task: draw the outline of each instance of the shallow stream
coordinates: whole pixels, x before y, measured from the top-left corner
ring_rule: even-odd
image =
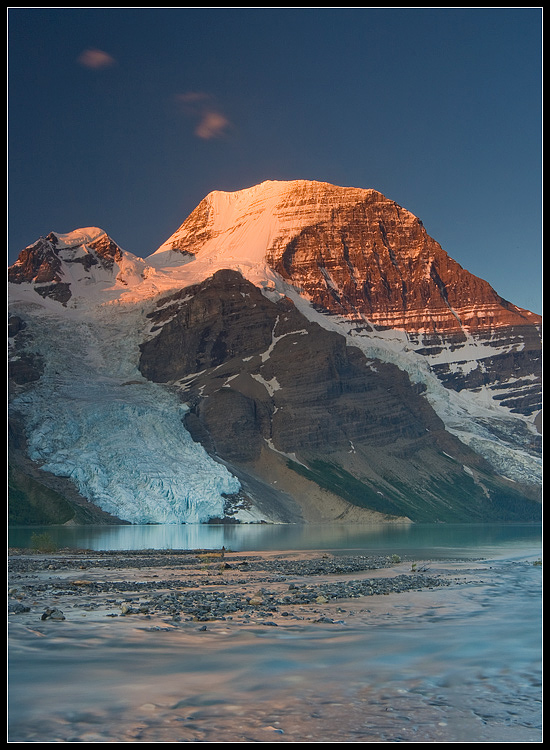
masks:
[[[305,621],[274,627],[252,622],[248,625],[217,621],[201,628],[199,622],[172,623],[136,621],[129,618],[37,622],[35,628],[10,617],[9,741],[22,742],[541,742],[541,531],[511,534],[510,527],[500,541],[483,536],[483,545],[462,539],[462,552],[425,547],[420,559],[429,561],[431,571],[450,570],[461,585],[339,602],[339,619],[329,623]],[[483,560],[473,561],[476,544],[481,556]]]

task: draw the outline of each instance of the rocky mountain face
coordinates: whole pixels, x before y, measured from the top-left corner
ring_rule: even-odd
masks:
[[[369,195],[352,206],[335,207],[327,219],[308,225],[287,243],[270,248],[268,262],[281,276],[299,288],[314,305],[333,314],[347,316],[379,328],[396,328],[428,337],[454,334],[459,342],[469,333],[481,333],[495,329],[534,325],[541,321],[537,316],[508,303],[493,290],[488,283],[472,275],[451,259],[427,233],[420,220],[380,194],[371,191]]]
[[[140,370],[147,378],[177,387],[190,409],[185,422],[192,435],[229,466],[247,486],[250,476],[267,484],[274,475],[286,487],[292,486],[293,473],[307,480],[300,483],[300,492],[308,495],[307,482],[388,518],[409,517],[416,521],[458,521],[468,516],[482,521],[495,516],[511,519],[537,512],[535,506],[493,472],[487,463],[448,432],[418,388],[394,365],[367,359],[359,349],[347,345],[344,337],[307,320],[286,297],[272,302],[236,271],[220,271],[206,281],[160,301],[151,316],[153,337],[141,345]],[[266,451],[274,454],[266,461]]]
[[[224,517],[234,520],[315,521],[344,520],[366,522],[384,520],[441,521],[533,520],[540,517],[540,317],[503,300],[487,283],[463,270],[427,233],[420,220],[378,192],[305,181],[270,182],[236,193],[212,192],[160,248],[144,261],[122,250],[103,231],[87,229],[66,235],[52,234],[26,249],[11,269],[13,414],[26,433],[36,465],[71,483],[77,475],[80,495],[124,521],[158,522],[164,518],[186,519],[178,489],[188,484],[212,488],[213,498],[198,520]],[[185,474],[189,453],[168,467],[164,448],[152,471],[136,465],[135,450],[92,466],[91,438],[77,454],[58,437],[69,424],[78,435],[86,434],[94,405],[82,411],[82,393],[73,385],[79,418],[66,406],[72,390],[47,374],[59,368],[54,350],[60,335],[72,337],[77,319],[79,334],[64,356],[73,359],[73,382],[102,382],[99,399],[109,402],[109,418],[129,404],[156,427],[144,429],[152,454],[159,446],[160,420],[169,420],[182,405],[185,431],[192,437],[190,448],[205,451],[191,477]],[[140,475],[122,501],[125,514],[100,499],[97,474],[107,486],[109,473],[124,480]],[[94,426],[120,446],[133,428],[118,420]],[[47,440],[36,410],[46,410],[52,424]],[[186,438],[166,422],[176,453]],[[197,501],[186,494],[185,507],[197,509]],[[159,417],[156,401],[168,404]],[[59,417],[51,406],[60,400]],[[132,516],[132,502],[141,510]]]
[[[375,194],[349,208],[336,208],[328,220],[306,227],[283,248],[272,249],[268,261],[280,275],[294,285],[321,311],[346,317],[368,328],[404,330],[418,352],[432,359],[451,346],[456,353],[473,341],[493,348],[493,355],[484,356],[476,367],[460,371],[446,363],[433,365],[433,370],[447,387],[458,391],[483,385],[496,385],[514,379],[507,393],[498,397],[513,410],[529,415],[540,409],[540,317],[513,305],[498,295],[487,282],[472,275],[451,259],[427,233],[421,221],[382,196]],[[495,351],[502,346],[507,349],[503,352]]]
[[[417,354],[446,387],[458,392],[488,387],[493,396],[517,412],[532,417],[541,409],[540,317],[503,299],[488,283],[463,269],[428,235],[420,219],[376,191],[347,188],[304,181],[268,183],[240,193],[214,193],[208,196],[152,258],[171,250],[217,268],[218,255],[256,283],[257,273],[251,272],[240,248],[257,254],[279,280],[284,280],[318,312],[334,317],[347,335],[369,337],[371,346],[388,338],[383,332],[399,332],[407,349]],[[259,283],[265,283],[266,272],[263,266]]]

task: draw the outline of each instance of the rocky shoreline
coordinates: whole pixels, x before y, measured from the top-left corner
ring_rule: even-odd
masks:
[[[168,620],[171,625],[181,622],[207,623],[215,621],[252,622],[275,625],[292,620],[306,619],[329,622],[342,615],[342,603],[365,598],[449,586],[453,580],[441,573],[432,574],[424,563],[402,560],[396,555],[334,555],[327,553],[241,553],[223,550],[198,550],[191,551],[157,550],[110,552],[68,550],[40,555],[27,550],[9,550],[9,615],[38,619],[72,619],[83,614],[105,617],[134,616],[151,620]]]
[[[517,565],[532,573],[533,562],[496,564],[492,559],[402,559],[398,555],[321,552],[238,552],[223,550],[116,551],[60,550],[50,553],[9,550],[9,607],[10,741],[107,742],[224,742],[539,741],[539,671],[516,653],[501,653],[498,643],[502,635],[489,610],[507,614],[520,601],[511,631],[516,638],[515,623],[530,617],[529,597],[517,599],[518,586],[533,585],[532,576],[517,577]],[[483,653],[484,668],[477,662],[478,649]]]

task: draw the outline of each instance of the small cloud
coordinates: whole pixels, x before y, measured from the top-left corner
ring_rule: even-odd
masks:
[[[202,103],[211,101],[212,97],[208,94],[204,92],[186,92],[188,93],[180,94],[176,95],[176,99],[184,104],[189,104],[194,105],[198,103]]]
[[[113,66],[116,61],[110,54],[98,49],[86,49],[78,58],[78,62],[85,67],[92,69],[101,69]]]
[[[194,131],[196,136],[202,139],[207,140],[218,138],[224,135],[231,125],[231,123],[216,104],[212,96],[204,92],[188,92],[176,96],[176,100],[182,105],[185,116],[192,118],[198,121]]]
[[[204,112],[200,121],[195,130],[195,133],[198,137],[206,140],[219,137],[224,134],[230,124],[227,118],[221,113],[214,111],[207,111],[209,112]]]

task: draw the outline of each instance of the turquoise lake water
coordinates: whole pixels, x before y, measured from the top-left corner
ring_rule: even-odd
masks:
[[[308,525],[279,525],[255,524],[251,525],[188,525],[60,526],[13,528],[9,529],[9,546],[31,546],[33,535],[45,533],[59,546],[97,550],[164,549],[219,549],[223,547],[236,551],[273,550],[354,550],[366,553],[384,551],[398,554],[402,552],[448,556],[493,555],[500,549],[509,550],[542,545],[542,531],[540,524],[454,524]]]

